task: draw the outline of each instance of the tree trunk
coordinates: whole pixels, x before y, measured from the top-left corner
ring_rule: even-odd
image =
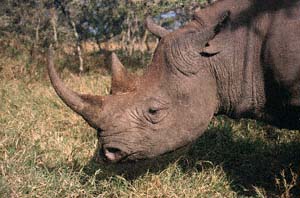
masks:
[[[40,35],[39,37],[40,25],[40,18],[38,18],[37,24],[35,30],[35,39],[32,47],[31,54],[31,60],[32,62],[36,62],[37,56],[37,52],[39,41]]]
[[[50,11],[50,15],[51,17],[50,22],[52,26],[53,32],[53,39],[55,47],[57,47],[58,42],[57,27],[57,17],[55,9],[51,9]]]
[[[129,15],[126,20],[127,26],[128,24],[127,37],[127,43],[126,41],[127,45],[127,50],[130,56],[131,54],[132,56],[132,46],[131,44],[132,40],[131,42],[132,38],[131,39],[132,31],[131,33],[132,24],[130,22]]]
[[[121,48],[122,50],[126,50],[126,32],[124,31],[122,31],[121,36],[121,44],[120,42]]]
[[[76,39],[76,49],[79,61],[79,71],[82,72],[83,72],[83,65],[82,48],[81,43],[78,32],[77,31],[76,25],[74,21],[72,19],[68,10],[66,10],[65,6],[62,2],[58,2],[62,10],[63,14],[67,17],[69,24],[73,30],[74,35]]]
[[[149,50],[147,43],[148,35],[149,34],[147,30],[145,30],[143,37],[141,40],[140,46],[141,44],[141,50],[143,53],[147,50]]]
[[[78,32],[77,31],[76,26],[74,22],[74,21],[71,20],[70,22],[72,26],[75,38],[76,38],[76,47],[77,53],[79,60],[80,65],[79,66],[79,71],[82,72],[83,72],[83,64],[82,49],[80,41]]]

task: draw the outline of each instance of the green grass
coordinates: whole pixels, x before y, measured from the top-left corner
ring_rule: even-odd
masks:
[[[300,196],[298,174],[300,159],[300,131],[279,130],[255,121],[240,120],[236,121],[223,117],[215,118],[204,135],[186,151],[181,152],[180,157],[166,156],[151,162],[146,161],[135,164],[129,164],[108,166],[100,163],[95,156],[97,143],[95,131],[61,102],[48,82],[33,81],[25,77],[17,80],[1,79],[0,85],[0,197],[168,197],[294,197]],[[77,91],[91,93],[108,93],[109,76],[87,75],[79,77],[68,73],[65,82]]]

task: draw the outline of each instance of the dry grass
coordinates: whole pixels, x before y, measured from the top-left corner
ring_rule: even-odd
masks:
[[[96,147],[96,138],[95,131],[89,128],[87,124],[64,105],[55,94],[48,82],[33,81],[26,77],[19,79],[1,79],[0,85],[0,197],[169,197],[281,197],[299,197],[299,179],[297,182],[297,170],[299,170],[300,152],[300,132],[276,129],[254,121],[235,121],[225,118],[216,118],[206,133],[185,153],[179,159],[166,161],[164,159],[157,161],[156,168],[136,165],[124,165],[121,172],[116,171],[119,166],[106,167],[97,163],[93,157]],[[68,73],[67,84],[77,90],[92,93],[108,93],[109,76],[88,75],[80,77]]]

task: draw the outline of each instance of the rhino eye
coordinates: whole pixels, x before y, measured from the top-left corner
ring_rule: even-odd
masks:
[[[150,108],[149,107],[148,112],[149,114],[153,115],[157,114],[159,110],[158,109]]]
[[[212,57],[218,54],[219,52],[212,53],[204,52],[200,52],[200,55],[207,58]]]

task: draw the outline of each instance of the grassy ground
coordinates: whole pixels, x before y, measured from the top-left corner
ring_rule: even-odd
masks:
[[[300,131],[281,130],[253,121],[234,121],[227,118],[218,117],[213,120],[209,128],[201,138],[179,157],[166,157],[150,162],[141,162],[137,164],[125,164],[121,166],[106,166],[98,162],[94,154],[96,150],[96,135],[94,130],[89,128],[87,124],[64,105],[55,94],[48,82],[33,81],[26,77],[17,79],[0,79],[0,197],[175,197],[296,197],[300,196],[299,183],[297,176],[300,160]],[[89,75],[80,77],[67,73],[66,83],[75,90],[90,93],[108,93],[109,76]],[[16,64],[23,64],[9,59],[1,59],[2,66],[9,62]]]

